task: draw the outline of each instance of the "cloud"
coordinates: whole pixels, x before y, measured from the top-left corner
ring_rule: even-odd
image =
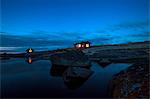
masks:
[[[123,29],[148,29],[149,25],[150,26],[149,22],[150,24],[150,20],[145,20],[141,21],[135,21],[125,22],[112,26],[113,27],[109,30],[113,31]]]
[[[138,21],[134,22],[129,22],[121,23],[117,25],[115,25],[110,28],[104,28],[103,30],[99,30],[96,32],[56,32],[38,31],[30,33],[27,35],[11,35],[8,33],[2,32],[0,33],[1,37],[1,46],[4,47],[27,47],[31,46],[32,47],[51,48],[56,48],[68,47],[72,47],[75,42],[86,41],[88,41],[93,42],[91,43],[95,45],[100,44],[104,44],[123,43],[135,41],[138,41],[149,40],[149,36],[150,32],[148,29],[149,23],[149,21]]]
[[[28,35],[36,38],[38,38],[42,39],[40,38],[52,40],[52,39],[55,40],[59,40],[57,39],[61,40],[65,40],[64,39],[68,40],[72,39],[70,40],[79,39],[80,38],[81,40],[82,36],[83,33],[77,32],[53,32],[39,31],[35,31],[37,32],[32,32],[31,35]]]
[[[131,36],[138,37],[144,37],[148,38],[150,35],[150,31],[142,31],[144,32],[134,33],[136,34],[131,34]]]
[[[94,45],[101,44],[105,44],[112,43],[110,42],[114,39],[112,38],[100,37],[96,38],[90,39],[87,40],[89,41]]]
[[[23,47],[0,47],[0,48],[1,51],[10,50],[8,51],[13,50],[18,49]]]
[[[55,39],[47,39],[40,37],[42,38],[38,38],[33,36],[33,37],[28,35],[26,36],[20,36],[5,34],[1,34],[1,46],[9,47],[7,46],[13,47],[28,46],[49,46],[47,45],[52,46],[61,46],[65,44],[66,45],[71,45],[69,44],[73,42],[65,39],[63,40],[58,38],[54,40]]]

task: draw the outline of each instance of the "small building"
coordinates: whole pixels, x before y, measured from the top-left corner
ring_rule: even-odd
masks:
[[[74,46],[76,48],[89,48],[91,45],[89,41],[87,41],[85,42],[75,43]]]

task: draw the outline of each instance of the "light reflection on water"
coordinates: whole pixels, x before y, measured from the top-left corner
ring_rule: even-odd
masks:
[[[102,67],[96,63],[93,62],[92,65],[91,70],[95,72],[80,86],[74,90],[69,89],[64,83],[63,78],[60,76],[52,76],[51,73],[51,62],[47,60],[42,60],[34,61],[30,64],[26,61],[28,60],[21,59],[13,59],[13,61],[11,60],[5,60],[1,62],[1,72],[2,96],[5,97],[54,97],[107,97],[107,90],[108,82],[110,81],[114,74],[118,73],[131,65],[127,64],[111,64],[105,67]]]

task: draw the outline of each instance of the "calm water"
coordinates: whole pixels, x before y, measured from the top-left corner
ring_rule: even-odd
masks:
[[[47,60],[41,60],[35,61],[31,64],[27,63],[24,59],[13,59],[11,60],[5,60],[1,61],[1,87],[2,97],[107,97],[108,95],[107,91],[108,93],[107,87],[108,83],[111,79],[113,75],[130,66],[129,64],[111,64],[104,68],[99,65],[98,64],[93,62],[92,65],[91,70],[95,72],[82,84],[82,85],[75,89],[71,89],[67,87],[63,80],[62,76],[58,75],[52,76],[51,73],[51,62]]]

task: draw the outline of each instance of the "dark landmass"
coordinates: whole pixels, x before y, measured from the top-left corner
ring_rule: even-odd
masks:
[[[149,50],[150,45],[150,41],[146,41],[144,42],[136,42],[124,44],[120,44],[108,45],[91,46],[90,48],[82,49],[69,48],[63,49],[59,49],[47,51],[39,51],[28,54],[26,52],[22,53],[12,54],[14,53],[9,53],[5,52],[0,54],[0,59],[20,58],[31,57],[44,57],[42,58],[48,57],[49,60],[52,54],[66,53],[72,51],[81,50],[86,55],[91,59],[89,60],[95,61],[99,61],[103,59],[108,60],[112,62],[116,62],[131,63],[135,61],[135,62],[142,59],[148,59],[150,51]]]
[[[110,82],[109,89],[110,97],[117,98],[148,98],[149,96],[149,79],[150,75],[149,70],[149,56],[150,50],[149,52],[150,41],[147,41],[143,42],[138,42],[123,44],[108,45],[94,46],[84,49],[78,49],[72,48],[49,51],[34,52],[29,54],[25,53],[15,54],[8,54],[6,53],[0,54],[0,59],[7,59],[5,60],[12,58],[29,58],[27,57],[37,58],[37,60],[45,59],[46,60],[51,60],[51,61],[53,65],[53,69],[57,68],[58,72],[59,70],[57,66],[61,67],[65,67],[64,71],[60,71],[59,75],[64,77],[68,85],[73,82],[72,81],[73,78],[78,79],[79,77],[77,76],[88,78],[88,77],[91,73],[90,72],[90,67],[91,61],[94,61],[101,65],[105,67],[106,66],[112,63],[126,63],[133,64],[133,66],[131,66],[125,70],[120,72],[119,74],[114,75],[114,77]],[[72,78],[72,79],[66,80],[68,77]],[[53,75],[56,75],[55,72],[52,72]],[[78,70],[82,70],[81,72],[77,72]]]
[[[150,46],[150,42],[148,41],[144,41],[146,42],[138,42],[125,44],[111,45],[96,46],[92,48],[88,49],[84,49],[83,51],[90,59],[90,60],[94,61],[103,66],[110,65],[108,64],[115,63],[126,63],[133,64],[133,65],[126,69],[115,75],[114,74],[114,78],[110,81],[109,90],[110,97],[115,98],[113,99],[120,98],[140,98],[149,99],[150,95],[149,87],[150,83],[149,79],[150,77],[149,61],[150,49],[149,51]]]

